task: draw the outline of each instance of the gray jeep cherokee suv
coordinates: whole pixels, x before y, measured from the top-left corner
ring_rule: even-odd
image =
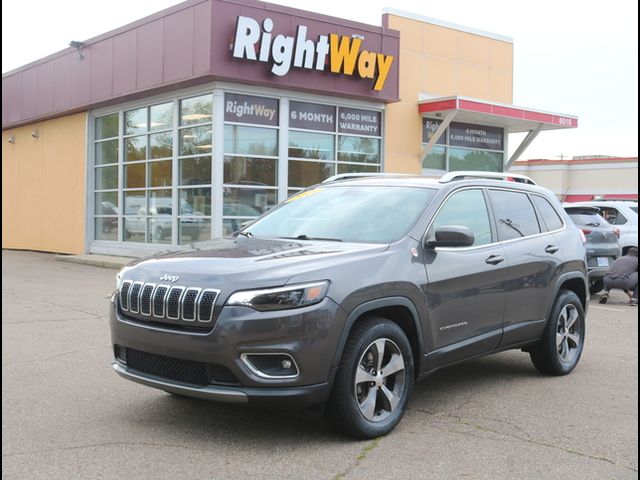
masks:
[[[509,349],[528,351],[536,368],[545,374],[562,375],[574,370],[583,350],[588,293],[585,248],[579,232],[550,191],[523,183],[446,175],[439,181],[420,177],[396,176],[345,179],[313,186],[263,215],[233,238],[193,244],[188,250],[162,254],[130,264],[118,274],[118,287],[112,298],[110,324],[115,358],[112,367],[124,378],[175,394],[229,402],[301,407],[324,403],[326,417],[337,429],[360,438],[373,438],[391,431],[404,414],[415,379],[462,360]]]

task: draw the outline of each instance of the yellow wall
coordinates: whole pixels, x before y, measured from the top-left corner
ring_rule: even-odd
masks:
[[[508,42],[390,14],[388,27],[400,31],[400,53],[399,64],[400,102],[388,104],[386,112],[385,151],[385,168],[386,172],[420,173],[422,152],[421,137],[421,117],[418,112],[419,94],[441,97],[457,95],[478,98],[503,103],[512,103],[513,87],[513,44]]]
[[[86,113],[81,113],[3,131],[2,136],[2,248],[35,250],[77,254],[85,252],[85,169]],[[15,143],[8,143],[11,136],[15,138]],[[34,131],[38,131],[36,139],[31,136]]]

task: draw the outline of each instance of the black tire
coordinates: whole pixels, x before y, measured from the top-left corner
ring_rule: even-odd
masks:
[[[590,294],[596,294],[600,292],[604,289],[604,283],[603,279],[598,279],[594,280],[590,280],[589,284],[589,288]]]
[[[578,297],[573,291],[561,290],[556,299],[546,326],[542,339],[532,349],[530,353],[531,359],[534,365],[540,372],[550,375],[565,375],[571,372],[576,366],[581,356],[584,344],[586,325],[583,307]]]
[[[326,406],[325,417],[336,429],[350,436],[361,439],[371,439],[389,433],[400,421],[405,411],[414,383],[414,366],[411,346],[403,330],[396,324],[386,319],[378,317],[370,317],[358,323],[353,329],[346,344],[334,383],[332,392]],[[362,375],[363,373],[376,382],[363,381],[356,384],[356,374]],[[378,362],[378,345],[382,345],[383,354]],[[394,369],[395,373],[383,372],[386,367]],[[375,372],[377,365],[381,365],[380,372]],[[371,418],[366,417],[364,411],[368,412]],[[360,368],[361,364],[368,368]],[[377,375],[372,377],[371,372]],[[373,405],[370,409],[365,407]]]

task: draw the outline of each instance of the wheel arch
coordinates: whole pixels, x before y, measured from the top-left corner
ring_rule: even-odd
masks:
[[[366,318],[373,316],[383,317],[397,324],[404,332],[409,340],[414,358],[414,371],[417,378],[420,371],[421,360],[424,352],[422,329],[417,309],[411,300],[405,297],[387,297],[366,302],[356,307],[348,316],[340,336],[333,363],[333,377],[342,357],[348,337],[356,324]]]
[[[588,287],[583,275],[579,272],[569,272],[562,275],[558,280],[555,287],[552,298],[553,300],[548,308],[546,318],[549,318],[556,298],[561,290],[568,290],[574,292],[579,298],[583,308],[583,311],[586,313],[588,307],[589,293]]]

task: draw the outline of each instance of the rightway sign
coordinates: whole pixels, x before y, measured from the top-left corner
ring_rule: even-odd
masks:
[[[394,60],[394,56],[362,48],[363,38],[359,35],[340,35],[328,32],[313,40],[307,36],[308,27],[304,25],[297,25],[295,35],[274,34],[275,22],[270,18],[266,18],[260,23],[254,18],[240,15],[237,19],[232,55],[235,58],[267,63],[271,64],[270,71],[277,76],[288,75],[292,67],[301,69],[321,71],[327,70],[331,73],[370,79],[373,90],[379,91],[383,89]]]

